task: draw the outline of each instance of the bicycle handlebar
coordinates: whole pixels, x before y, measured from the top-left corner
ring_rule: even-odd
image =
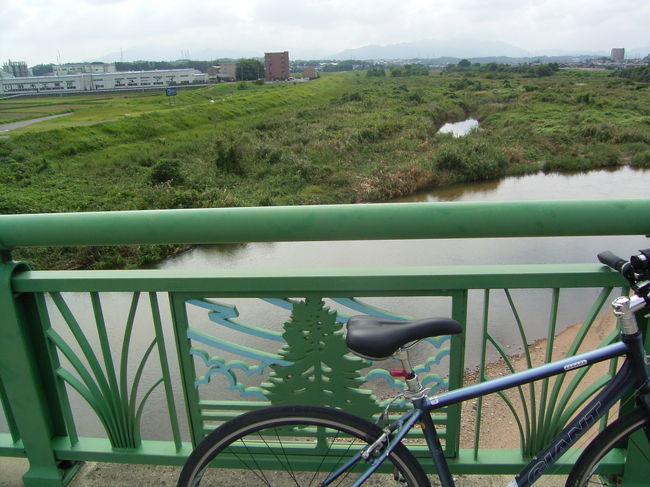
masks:
[[[600,262],[617,271],[628,280],[636,295],[644,299],[646,303],[650,306],[650,249],[646,249],[641,251],[636,255],[632,256],[628,261],[616,255],[610,251],[606,251],[598,254],[598,258]]]
[[[598,254],[597,256],[600,262],[617,271],[623,274],[623,269],[626,264],[630,265],[626,260],[616,255],[610,251],[606,251]]]

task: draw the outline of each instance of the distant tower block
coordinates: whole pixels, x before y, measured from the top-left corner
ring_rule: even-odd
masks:
[[[611,59],[614,61],[623,61],[625,57],[625,49],[623,48],[612,48],[611,51]]]
[[[287,51],[281,52],[265,53],[265,78],[267,81],[282,80],[287,80],[290,76],[290,68],[289,55]]]

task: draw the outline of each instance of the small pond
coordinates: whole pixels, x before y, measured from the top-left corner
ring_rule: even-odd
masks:
[[[479,128],[479,121],[471,118],[460,122],[450,123],[444,124],[440,129],[438,133],[451,133],[455,137],[460,137],[469,134],[470,132]]]

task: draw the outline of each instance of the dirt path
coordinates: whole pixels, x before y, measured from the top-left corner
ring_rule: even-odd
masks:
[[[56,118],[72,115],[72,113],[64,113],[60,114],[42,117],[26,120],[8,123],[4,124],[0,124],[0,133],[8,132],[26,126],[43,121]]]

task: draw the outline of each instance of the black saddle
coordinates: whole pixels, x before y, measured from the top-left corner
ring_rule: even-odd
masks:
[[[346,341],[349,349],[360,356],[373,360],[379,360],[387,358],[394,354],[401,346],[424,338],[462,333],[462,326],[455,320],[448,318],[431,318],[413,321],[390,320],[366,315],[359,315],[349,319],[347,323],[347,334]]]

